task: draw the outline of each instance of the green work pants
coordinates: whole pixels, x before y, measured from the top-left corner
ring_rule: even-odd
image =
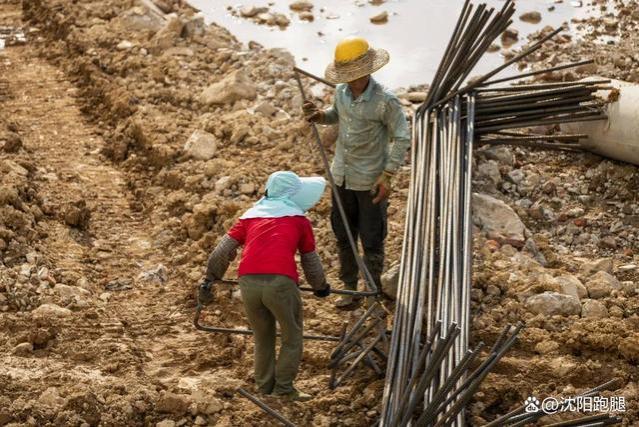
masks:
[[[300,294],[296,283],[287,276],[279,275],[245,275],[240,277],[239,284],[249,324],[253,330],[255,343],[254,360],[255,381],[258,388],[262,393],[286,394],[294,391],[293,382],[297,375],[302,354],[303,346],[303,333],[302,306]],[[281,334],[281,347],[276,361],[275,349],[276,343],[276,320],[279,325]]]

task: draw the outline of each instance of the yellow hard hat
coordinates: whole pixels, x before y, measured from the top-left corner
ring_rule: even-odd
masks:
[[[367,53],[369,49],[369,44],[364,38],[352,36],[354,37],[347,37],[338,43],[335,49],[335,63],[346,63],[358,59]]]
[[[346,83],[371,74],[379,69],[389,62],[389,55],[386,50],[377,48],[372,48],[366,40],[360,37],[348,37],[339,42],[335,49],[334,61],[326,67],[325,78],[332,83]]]

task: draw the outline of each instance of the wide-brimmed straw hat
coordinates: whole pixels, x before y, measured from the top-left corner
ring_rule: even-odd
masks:
[[[383,49],[370,47],[368,43],[365,39],[358,37],[350,37],[343,40],[336,46],[334,62],[328,65],[325,72],[325,78],[332,83],[336,84],[341,83],[347,83],[373,73],[381,68],[389,62],[389,53]]]

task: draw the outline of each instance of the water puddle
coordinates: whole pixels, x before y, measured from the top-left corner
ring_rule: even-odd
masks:
[[[26,43],[26,38],[24,33],[21,29],[12,27],[4,26],[0,26],[0,49],[3,49],[8,46],[22,44]]]
[[[387,86],[394,88],[430,82],[451,34],[463,2],[446,0],[388,0],[377,6],[366,0],[312,0],[314,21],[310,22],[300,19],[299,15],[288,8],[290,1],[278,0],[246,0],[240,3],[229,0],[188,0],[191,4],[203,12],[208,22],[214,22],[229,29],[241,42],[255,41],[267,47],[285,47],[296,56],[298,66],[315,74],[322,75],[328,62],[332,60],[334,46],[343,37],[354,35],[366,38],[371,45],[388,49],[392,61],[375,75]],[[555,27],[574,18],[579,19],[586,18],[593,8],[584,1],[582,7],[567,0],[558,2],[554,0],[529,0],[518,2],[513,27],[519,31],[519,41],[510,48],[519,47],[529,34],[549,25]],[[286,30],[278,27],[257,24],[248,19],[235,16],[231,12],[244,6],[269,7],[270,12],[283,14],[291,20]],[[504,62],[500,51],[486,55],[475,69],[474,74],[485,73]],[[541,22],[534,24],[520,21],[518,15],[536,10],[542,14]],[[388,12],[388,22],[380,25],[372,23],[369,18],[384,12]],[[503,6],[503,0],[487,0],[488,5],[498,10]]]

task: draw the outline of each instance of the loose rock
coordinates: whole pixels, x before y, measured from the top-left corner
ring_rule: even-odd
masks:
[[[543,314],[548,316],[555,315],[562,315],[567,316],[580,314],[581,310],[581,305],[576,297],[569,295],[565,295],[554,292],[545,292],[545,293],[529,297],[526,301],[527,308],[532,312],[536,314]]]
[[[509,46],[517,42],[518,40],[518,34],[519,34],[518,30],[517,30],[513,28],[508,28],[502,33],[501,38],[502,44],[505,46]]]
[[[30,354],[33,352],[33,344],[29,342],[24,342],[19,344],[13,348],[12,352],[14,355],[23,356]]]
[[[43,304],[31,312],[34,318],[44,319],[61,318],[68,317],[72,314],[71,310],[59,306],[55,304]]]
[[[312,10],[314,6],[313,3],[307,0],[297,0],[299,1],[295,1],[289,5],[289,9],[296,11],[308,11]]]
[[[205,104],[228,104],[233,103],[241,99],[255,99],[257,94],[255,85],[242,70],[237,70],[232,73],[222,80],[211,85],[203,91],[200,97],[201,101]]]
[[[574,296],[580,299],[588,297],[588,291],[586,288],[578,278],[572,275],[563,275],[555,278],[555,280],[560,286],[561,293]]]
[[[177,414],[175,415],[183,414],[187,412],[192,402],[191,401],[190,396],[187,395],[177,394],[169,392],[164,392],[157,401],[156,408],[159,412],[170,413]]]
[[[530,11],[532,12],[526,12],[519,16],[519,19],[522,21],[535,24],[541,22],[542,18],[541,14],[539,12],[535,11]]]
[[[609,296],[613,290],[617,290],[621,289],[621,284],[614,276],[604,271],[600,271],[595,274],[586,282],[585,287],[587,288],[590,298],[601,298]]]
[[[518,215],[507,205],[503,202],[491,196],[484,194],[473,193],[472,199],[473,207],[472,211],[473,221],[485,233],[490,237],[498,241],[510,244],[516,247],[522,247],[526,241],[524,235],[525,227]]]
[[[370,18],[370,21],[375,24],[383,24],[387,22],[388,22],[388,12],[384,11]]]
[[[390,298],[394,300],[396,299],[398,284],[400,267],[399,263],[395,263],[382,275],[381,279],[382,287],[382,292]]]
[[[212,134],[202,130],[196,130],[189,138],[184,146],[184,150],[186,155],[197,160],[210,160],[215,156],[217,149],[216,137]]]
[[[612,275],[613,269],[613,262],[611,258],[602,258],[592,261],[588,261],[584,262],[581,268],[582,275],[586,277],[600,271],[604,271]]]
[[[608,317],[608,312],[605,306],[602,302],[595,300],[589,299],[584,302],[582,308],[582,317],[587,318],[594,318],[599,319]]]

